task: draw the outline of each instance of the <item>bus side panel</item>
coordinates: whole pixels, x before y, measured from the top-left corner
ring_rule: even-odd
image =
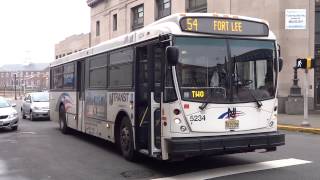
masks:
[[[112,121],[112,128],[113,130],[115,126],[114,126],[118,113],[121,111],[125,112],[129,118],[131,122],[133,129],[132,128],[133,134],[135,134],[134,129],[135,124],[134,123],[134,92],[125,92],[121,91],[123,92],[108,92],[107,95],[108,107],[107,111],[108,115],[108,119],[111,123]],[[112,137],[114,143],[115,140],[114,137]],[[113,133],[112,136],[114,135]]]
[[[78,105],[77,94],[79,94],[75,91],[71,92],[65,92],[68,94],[65,97],[64,101],[64,105],[66,110],[66,115],[68,126],[69,127],[76,130],[79,128],[77,128],[78,126],[77,109]]]
[[[107,107],[108,109],[107,102],[107,91],[105,90],[86,90],[85,100],[84,117],[84,132],[88,134],[108,140],[112,141],[113,137],[113,131],[112,127],[113,123],[108,118]]]
[[[58,100],[60,95],[61,95],[61,92],[50,91],[49,105],[50,111],[50,119],[51,121],[55,121],[58,122],[59,120],[59,111],[56,106],[57,106],[58,102],[56,101]]]
[[[59,109],[61,104],[64,105],[67,119],[68,127],[75,129],[77,129],[77,117],[76,119],[77,99],[76,101],[77,93],[75,92],[61,92],[51,91],[50,94],[50,116],[53,121],[59,121]]]

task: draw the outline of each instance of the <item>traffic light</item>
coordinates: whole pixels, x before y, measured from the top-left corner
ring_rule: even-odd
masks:
[[[310,57],[306,58],[298,58],[296,61],[296,67],[299,68],[306,69],[310,69],[314,68],[314,59],[313,59]]]

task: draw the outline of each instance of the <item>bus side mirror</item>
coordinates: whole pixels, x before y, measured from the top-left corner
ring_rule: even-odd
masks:
[[[166,56],[167,60],[169,63],[169,64],[174,66],[178,63],[179,57],[179,50],[178,48],[173,46],[170,46],[166,48]]]
[[[283,58],[281,57],[279,57],[279,71],[280,73],[283,67]]]

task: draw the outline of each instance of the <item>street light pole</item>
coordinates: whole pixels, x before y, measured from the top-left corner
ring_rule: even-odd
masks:
[[[308,87],[309,89],[308,85],[309,87],[308,76],[308,69],[305,69],[305,79],[304,84],[305,88],[304,99],[304,118],[301,124],[301,126],[310,126],[310,123],[308,121]]]

